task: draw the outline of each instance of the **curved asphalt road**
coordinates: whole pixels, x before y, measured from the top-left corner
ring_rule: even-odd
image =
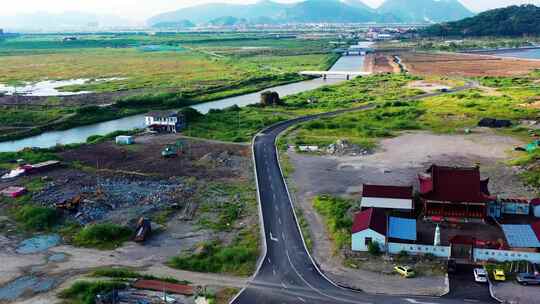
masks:
[[[255,137],[253,143],[254,158],[262,220],[266,254],[251,282],[230,302],[234,304],[285,303],[386,303],[390,304],[397,303],[427,304],[444,303],[463,303],[463,299],[453,299],[429,297],[397,296],[374,295],[343,288],[336,286],[321,273],[304,246],[304,242],[299,229],[286,184],[280,170],[275,142],[279,134],[295,124],[323,117],[349,112],[370,109],[374,106],[369,105],[361,107],[316,115],[302,117],[276,124],[264,130]],[[412,99],[419,99],[439,95],[444,93],[423,94]],[[452,92],[473,88],[473,82]]]

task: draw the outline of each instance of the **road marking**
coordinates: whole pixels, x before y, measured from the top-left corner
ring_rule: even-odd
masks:
[[[479,302],[479,300],[471,299],[464,299],[464,301],[469,302],[475,303]]]
[[[297,297],[301,302],[306,303],[306,302],[303,298],[299,297]]]
[[[293,270],[300,279],[311,289],[317,293],[321,295],[337,301],[340,302],[345,302],[359,304],[372,304],[368,302],[363,302],[350,300],[345,298],[340,298],[329,295],[325,293],[318,289],[317,289],[307,282],[307,280],[301,275],[293,264],[287,249],[285,251],[286,255],[290,265]]]
[[[285,289],[287,289],[287,287],[284,282],[281,282],[281,286]]]
[[[271,232],[270,233],[270,239],[273,241],[278,242],[279,240],[273,236]]]
[[[406,298],[405,300],[410,303],[415,304],[436,304],[438,303],[430,302],[423,302],[413,299]]]
[[[282,234],[282,238],[285,242],[285,236],[283,231]]]
[[[273,273],[273,276],[276,276],[276,272],[275,268],[272,269]]]
[[[278,216],[278,221],[281,226],[282,223],[280,216],[279,218]]]

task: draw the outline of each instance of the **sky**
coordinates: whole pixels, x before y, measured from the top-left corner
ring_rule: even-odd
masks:
[[[47,12],[59,13],[67,11],[72,11],[89,12],[99,14],[109,14],[119,16],[128,19],[142,21],[156,14],[198,4],[213,2],[244,3],[248,3],[257,2],[254,0],[45,0],[9,0],[2,4],[2,8],[0,11],[0,16],[5,15],[5,16],[14,15],[22,13]],[[470,9],[476,12],[493,8],[515,4],[532,3],[540,6],[540,0],[459,0]],[[373,7],[377,7],[384,0],[364,0],[365,3]],[[276,0],[276,2],[296,2],[300,0]]]

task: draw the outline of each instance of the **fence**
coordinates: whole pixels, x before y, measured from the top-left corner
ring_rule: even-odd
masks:
[[[442,246],[420,245],[414,244],[392,243],[388,243],[388,252],[392,254],[397,254],[402,251],[406,251],[408,253],[413,255],[424,254],[432,254],[437,257],[448,258],[450,257],[450,247],[446,246]]]
[[[540,253],[527,252],[511,251],[502,250],[484,249],[479,249],[475,248],[473,252],[475,261],[483,261],[494,260],[499,262],[510,261],[521,261],[525,260],[534,263],[540,263]]]

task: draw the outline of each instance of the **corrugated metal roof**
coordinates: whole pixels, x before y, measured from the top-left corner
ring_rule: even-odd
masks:
[[[510,247],[519,248],[540,248],[540,242],[537,237],[533,229],[530,225],[501,225],[502,228],[508,243]]]
[[[412,186],[405,187],[403,186],[374,185],[373,185],[364,184],[363,189],[362,196],[365,197],[388,198],[403,199],[412,199],[413,195],[413,190]]]
[[[416,241],[417,239],[416,220],[414,219],[401,218],[393,217],[389,217],[389,237],[399,239]]]

